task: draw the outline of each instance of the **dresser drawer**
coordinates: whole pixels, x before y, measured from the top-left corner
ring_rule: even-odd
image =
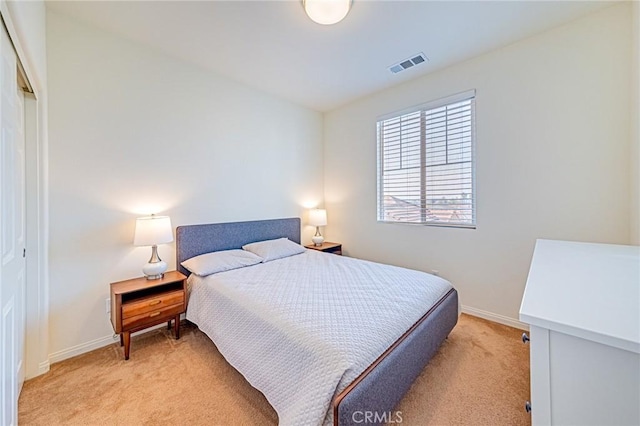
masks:
[[[175,305],[184,305],[184,293],[181,289],[175,291],[130,302],[122,305],[122,311],[123,325],[127,325],[127,319],[139,316],[146,313],[161,311],[166,308]]]
[[[127,318],[124,318],[122,322],[123,330],[132,330],[142,326],[151,325],[154,323],[160,323],[172,318],[184,311],[184,306],[182,304],[169,306],[149,312],[144,313],[139,315]]]

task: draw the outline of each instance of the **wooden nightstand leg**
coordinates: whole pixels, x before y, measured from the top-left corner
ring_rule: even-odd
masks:
[[[121,333],[119,337],[120,337],[120,346],[122,347],[124,344],[123,338],[123,334]]]
[[[178,313],[175,318],[175,323],[174,328],[176,340],[180,338],[180,316]]]
[[[124,336],[124,350],[125,360],[129,360],[130,348],[130,331],[126,331],[121,334]]]
[[[167,323],[167,330],[171,330],[171,321],[170,319]]]

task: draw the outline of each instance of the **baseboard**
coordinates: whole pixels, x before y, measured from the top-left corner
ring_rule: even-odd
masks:
[[[498,323],[509,326],[515,328],[529,331],[529,325],[527,324],[509,317],[493,313],[468,306],[462,305],[462,312],[469,315],[474,316]]]
[[[119,337],[110,335],[97,339],[55,352],[49,355],[49,360],[51,364],[62,361],[69,358],[106,346],[119,341]]]
[[[49,355],[49,363],[52,364],[71,358],[114,343],[119,341],[119,335],[111,335],[100,338],[84,343],[53,353]],[[166,323],[162,323],[157,325],[132,334],[132,336],[152,331],[159,328],[166,327]]]
[[[49,360],[47,360],[39,363],[36,371],[35,374],[27,375],[24,380],[29,380],[31,379],[39,376],[46,373],[50,370],[50,364]]]
[[[39,362],[38,369],[38,375],[44,374],[50,370],[50,360],[47,360],[40,363]]]

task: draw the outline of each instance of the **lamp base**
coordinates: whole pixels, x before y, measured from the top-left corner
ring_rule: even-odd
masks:
[[[316,247],[322,246],[322,244],[324,241],[324,237],[320,235],[317,235],[312,237],[312,241]]]
[[[150,280],[160,279],[164,277],[164,273],[167,269],[167,263],[161,260],[157,262],[150,262],[145,265],[142,270],[147,279]]]
[[[146,276],[147,281],[148,280],[152,280],[161,279],[164,277],[164,274],[158,274],[156,275],[152,275]]]

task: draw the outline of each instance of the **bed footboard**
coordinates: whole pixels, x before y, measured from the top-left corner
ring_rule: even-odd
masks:
[[[409,330],[341,393],[334,400],[333,406],[334,416],[334,426],[362,425],[366,420],[366,424],[380,424],[398,421],[393,410],[457,323],[458,317],[458,294],[454,288],[444,297]]]

